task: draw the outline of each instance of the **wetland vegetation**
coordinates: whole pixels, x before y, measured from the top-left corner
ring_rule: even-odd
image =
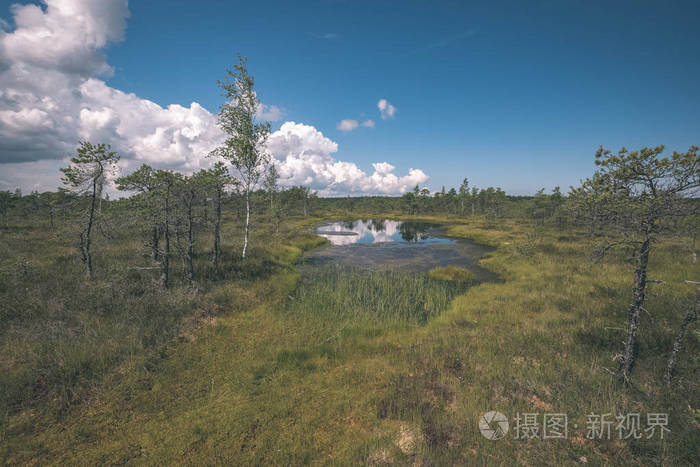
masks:
[[[601,148],[595,156],[600,169],[566,195],[558,189],[528,197],[509,196],[499,188],[476,189],[465,179],[460,188],[434,192],[417,186],[400,197],[319,198],[308,186],[280,188],[276,168],[261,148],[270,126],[257,121],[258,104],[242,58],[226,84],[220,122],[228,138],[210,155],[226,162],[189,174],[143,166],[114,180],[125,196],[111,201],[103,192],[118,156],[108,145],[83,142],[63,175],[68,190],[43,193],[0,192],[0,462],[13,465],[174,464],[297,465],[301,464],[434,465],[574,465],[695,465],[700,457],[700,401],[697,317],[698,266],[695,260],[700,179],[698,147],[666,157],[662,147],[612,153]],[[519,414],[565,414],[569,424],[564,437],[523,436],[518,424],[504,439],[489,439],[495,428],[479,423],[492,410],[518,420]],[[636,414],[666,434],[622,436],[621,414]],[[612,436],[597,436],[590,426],[595,413],[615,418],[606,425]]]
[[[232,192],[223,200],[219,271],[211,263],[212,225],[204,222],[206,205],[198,206],[193,285],[188,278],[186,250],[174,249],[170,287],[164,289],[143,236],[149,225],[132,215],[135,200],[102,201],[101,215],[109,234],[94,237],[94,279],[86,279],[82,260],[75,250],[73,220],[87,200],[79,197],[57,210],[53,223],[37,195],[15,196],[2,232],[2,421],[0,454],[4,463],[168,463],[175,462],[236,463],[425,463],[502,464],[518,457],[540,464],[593,463],[691,464],[698,456],[698,335],[691,326],[678,359],[671,390],[663,383],[662,374],[693,291],[684,281],[697,276],[697,265],[690,260],[692,238],[681,229],[659,244],[649,263],[650,275],[665,282],[652,285],[638,342],[637,363],[628,384],[614,377],[613,355],[620,350],[634,268],[624,250],[612,252],[601,262],[590,256],[597,246],[616,235],[576,225],[572,201],[566,199],[542,219],[534,206],[551,202],[549,196],[504,199],[502,216],[457,214],[437,196],[421,214],[407,215],[401,198],[379,200],[397,207],[379,215],[378,198],[353,198],[353,214],[346,199],[321,199],[304,218],[302,198],[280,193],[286,216],[280,224],[270,219],[264,191],[253,194],[252,232],[247,259],[241,260],[245,197]],[[329,218],[412,220],[448,226],[436,234],[455,241],[448,244],[398,246],[371,244],[333,246],[313,232]],[[520,412],[566,412],[578,425],[567,442],[506,439],[496,443],[480,436],[476,423],[481,413],[494,408],[511,415]],[[313,259],[327,250],[355,247],[419,251],[459,246],[461,241],[476,254],[461,255],[462,263],[426,268],[388,268]],[[670,433],[665,439],[591,440],[585,437],[585,417],[592,412],[668,412]],[[480,277],[473,263],[501,280]]]

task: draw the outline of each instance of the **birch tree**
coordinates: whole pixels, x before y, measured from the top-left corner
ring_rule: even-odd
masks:
[[[60,169],[64,175],[61,181],[73,191],[86,197],[89,201],[85,222],[79,232],[79,247],[88,278],[92,279],[93,275],[92,256],[92,233],[96,220],[97,206],[102,194],[107,177],[115,171],[119,158],[109,145],[101,144],[94,145],[88,141],[84,141],[78,146],[76,157],[71,158],[71,163],[68,167]]]
[[[254,80],[247,70],[247,59],[239,56],[239,63],[234,66],[234,70],[227,70],[227,79],[219,82],[226,100],[220,109],[218,116],[218,124],[227,136],[223,145],[212,151],[211,155],[225,159],[235,168],[240,177],[245,197],[246,212],[244,241],[241,258],[245,258],[249,240],[251,200],[251,192],[260,180],[269,157],[265,151],[265,143],[270,132],[270,123],[260,121],[256,116],[259,112],[260,104],[254,90]]]

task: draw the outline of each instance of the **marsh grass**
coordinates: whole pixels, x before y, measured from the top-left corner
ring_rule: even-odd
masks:
[[[104,280],[86,284],[79,264],[71,256],[58,255],[52,264],[44,265],[32,259],[6,264],[0,275],[0,372],[0,413],[6,417],[20,410],[48,403],[59,410],[82,402],[91,388],[117,366],[133,356],[152,351],[172,340],[177,333],[182,317],[191,313],[198,300],[191,290],[181,288],[166,292],[142,275],[126,273],[117,280]]]
[[[258,296],[266,278],[291,268],[291,262],[301,251],[295,244],[307,249],[324,241],[310,234],[294,233],[294,241],[282,246],[286,236],[268,237],[264,249],[253,241],[247,262],[241,261],[236,241],[240,237],[237,222],[227,217],[224,226],[225,243],[219,273],[212,272],[210,255],[211,239],[199,234],[195,260],[196,284],[186,284],[180,271],[184,267],[174,254],[171,262],[172,286],[167,291],[158,284],[159,270],[135,268],[152,266],[141,230],[127,223],[107,236],[95,236],[95,280],[87,282],[77,254],[73,229],[67,220],[57,221],[54,229],[45,226],[42,218],[32,217],[25,219],[14,219],[15,223],[0,233],[0,376],[0,444],[9,418],[20,411],[40,408],[44,414],[59,414],[88,400],[91,392],[113,373],[138,361],[149,371],[157,367],[165,348],[182,335],[191,335],[204,321],[225,310],[247,311],[260,303]]]
[[[445,288],[450,282],[410,274],[365,276],[336,269],[300,276],[292,266],[304,250],[322,242],[304,229],[319,218],[291,221],[279,237],[262,231],[250,269],[232,261],[220,280],[199,283],[201,301],[187,306],[222,308],[210,322],[164,344],[139,350],[145,332],[119,331],[123,323],[148,319],[141,314],[150,308],[146,278],[133,278],[132,296],[108,303],[109,287],[101,285],[74,304],[57,289],[79,290],[55,278],[57,270],[72,275],[74,252],[59,239],[32,230],[27,245],[21,245],[22,228],[6,238],[7,260],[1,258],[3,271],[18,264],[10,290],[2,290],[3,312],[18,339],[6,341],[0,361],[16,375],[26,372],[28,382],[56,363],[48,353],[63,346],[76,362],[48,386],[51,395],[75,374],[90,386],[78,392],[81,402],[52,411],[50,394],[36,398],[9,414],[0,434],[0,463],[74,465],[108,464],[347,465],[578,465],[585,459],[588,465],[696,465],[700,454],[698,356],[700,335],[690,332],[680,357],[673,391],[666,390],[661,376],[674,334],[690,297],[684,279],[698,279],[698,269],[672,241],[658,246],[652,256],[649,277],[666,281],[651,287],[639,337],[638,360],[629,387],[618,383],[607,371],[621,343],[633,268],[622,252],[599,264],[591,261],[590,252],[598,240],[575,230],[552,229],[536,232],[523,220],[503,220],[498,226],[476,219],[450,227],[448,233],[497,247],[480,264],[506,279],[501,283],[484,283],[454,291]],[[570,425],[569,440],[488,440],[478,433],[477,420],[487,410],[498,410],[512,418],[517,413],[568,413]],[[665,439],[589,440],[584,437],[587,413],[668,412],[670,433]],[[140,247],[124,242],[100,246],[105,257],[126,257]],[[172,328],[165,322],[152,329],[166,336],[182,333],[187,314]],[[40,342],[60,325],[67,331],[43,350]],[[102,355],[111,357],[98,372],[83,371],[81,365],[100,361]],[[70,350],[73,335],[89,334],[96,326],[100,338],[80,338]],[[239,238],[231,221],[225,238]],[[64,300],[76,310],[55,311]],[[12,358],[11,346],[23,349],[21,358]],[[129,305],[143,299],[145,307],[130,311]],[[102,303],[104,312],[91,314],[94,303]],[[21,255],[26,255],[30,268],[21,265]],[[58,253],[47,253],[43,240]],[[228,244],[232,253],[241,245]],[[125,258],[113,270],[125,267]]]
[[[435,279],[422,272],[416,272],[393,270],[367,271],[346,266],[334,265],[326,265],[309,269],[302,277],[301,285],[290,298],[287,308],[289,313],[306,315],[311,317],[339,321],[393,323],[402,322],[422,325],[446,309],[453,298],[467,289],[463,283],[451,283]]]

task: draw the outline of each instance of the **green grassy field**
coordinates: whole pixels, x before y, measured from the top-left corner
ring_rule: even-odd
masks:
[[[128,235],[99,243],[98,277],[122,276],[119,284],[100,279],[90,286],[76,279],[80,266],[67,235],[41,227],[15,226],[2,233],[2,331],[0,338],[3,401],[0,430],[0,460],[6,464],[296,464],[527,465],[693,465],[700,459],[700,392],[698,386],[698,336],[691,332],[682,351],[673,390],[662,385],[663,369],[692,290],[682,280],[699,280],[698,265],[691,265],[681,244],[670,239],[653,253],[649,275],[666,283],[652,286],[641,328],[638,362],[629,387],[617,382],[607,369],[614,369],[613,355],[621,349],[633,269],[622,252],[595,264],[589,254],[596,240],[576,231],[532,228],[527,221],[470,219],[462,223],[434,216],[429,220],[450,222],[449,234],[497,247],[480,264],[501,275],[505,282],[474,285],[462,270],[443,270],[425,274],[390,271],[367,273],[331,268],[300,275],[294,265],[303,253],[323,243],[307,229],[321,218],[292,221],[277,236],[259,224],[250,257],[243,263],[234,258],[240,232],[236,222],[228,221],[224,232],[227,274],[215,280],[201,280],[196,291],[182,284],[165,293],[151,286],[153,272],[128,269],[143,248]],[[570,424],[567,440],[485,439],[476,426],[481,413],[496,409],[512,419],[517,413],[566,413]],[[593,440],[586,438],[586,415],[608,413],[669,413],[669,431],[663,439]],[[203,256],[197,272],[207,274]]]

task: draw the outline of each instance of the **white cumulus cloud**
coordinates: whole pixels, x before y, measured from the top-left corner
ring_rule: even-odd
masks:
[[[382,162],[380,163],[372,163],[373,167],[377,173],[383,175],[391,173],[395,168],[394,166],[386,162]]]
[[[123,39],[126,18],[129,14],[126,0],[44,0],[44,7],[36,5],[13,5],[12,10],[16,27],[12,32],[0,32],[0,162],[7,165],[50,159],[64,159],[73,152],[80,138],[109,143],[121,154],[124,166],[145,162],[162,167],[188,171],[211,162],[202,159],[221,139],[215,116],[195,102],[188,107],[172,105],[166,107],[110,87],[98,76],[111,71],[105,60],[102,50],[108,43]],[[263,110],[268,114],[280,111],[274,106]]]
[[[186,106],[174,104],[164,106],[108,86],[102,78],[113,71],[106,61],[103,51],[108,44],[124,39],[124,30],[129,13],[126,0],[42,0],[42,4],[14,5],[11,9],[15,27],[11,31],[6,25],[0,29],[0,189],[13,189],[18,185],[24,189],[51,190],[60,185],[59,167],[64,166],[81,139],[109,143],[121,156],[120,164],[126,173],[145,162],[156,167],[190,172],[215,162],[206,155],[224,139],[216,123],[216,116],[196,102]],[[400,178],[381,164],[370,176],[353,163],[335,160],[332,156],[339,147],[313,127],[288,121],[269,137],[268,149],[278,158],[285,183],[310,185],[324,194],[345,193],[397,193],[428,178],[420,169],[412,169]],[[283,112],[278,106],[260,104],[257,117],[271,121],[279,120]],[[360,123],[353,119],[349,125],[356,129]],[[364,121],[362,126],[372,126],[374,122]],[[384,110],[393,114],[393,106]]]
[[[373,163],[374,170],[373,174],[367,174],[354,163],[336,160],[333,156],[338,150],[338,145],[313,126],[292,122],[285,122],[279,130],[271,134],[267,143],[267,149],[274,157],[281,176],[280,182],[284,185],[307,185],[316,190],[323,196],[354,194],[401,194],[417,184],[421,184],[428,180],[428,176],[421,170],[411,168],[406,175],[398,176],[392,172],[396,168],[387,162]]]
[[[373,128],[375,125],[374,121],[370,119],[367,120],[362,122],[361,125],[364,127]]]
[[[122,40],[128,11],[126,0],[44,0],[45,8],[34,4],[22,5],[14,4],[11,9],[16,27],[15,31],[2,35],[2,62],[6,65],[16,63],[86,76],[96,73],[110,72],[111,68],[106,63],[103,55],[100,51],[107,43]]]
[[[379,99],[377,106],[380,112],[381,118],[385,120],[394,118],[396,112],[396,108],[390,103],[385,99]]]

